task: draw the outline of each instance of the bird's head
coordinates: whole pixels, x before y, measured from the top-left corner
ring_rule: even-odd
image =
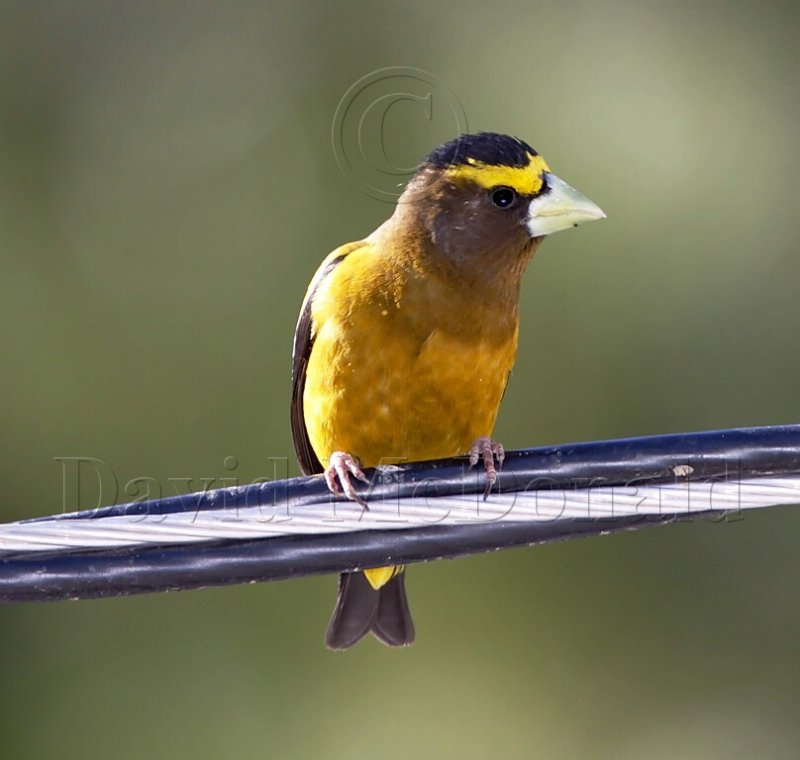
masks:
[[[525,262],[539,241],[545,236],[592,220],[604,218],[605,214],[598,206],[554,174],[541,156],[531,147],[517,138],[499,134],[482,132],[474,135],[463,135],[435,149],[424,159],[399,201],[397,214],[409,225],[424,228],[435,248],[460,267],[505,268],[513,262]]]

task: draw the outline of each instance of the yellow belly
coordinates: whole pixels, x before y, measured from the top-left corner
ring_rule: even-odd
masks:
[[[304,415],[311,445],[324,466],[333,451],[345,451],[359,457],[364,466],[447,457],[465,453],[476,438],[491,435],[502,395],[515,357],[517,340],[516,319],[508,320],[505,331],[475,329],[482,315],[467,315],[455,321],[436,311],[453,309],[447,293],[415,293],[404,291],[387,296],[386,288],[373,287],[373,297],[364,297],[364,288],[352,286],[345,271],[329,292],[321,292],[317,312],[318,327],[308,365],[304,395]]]

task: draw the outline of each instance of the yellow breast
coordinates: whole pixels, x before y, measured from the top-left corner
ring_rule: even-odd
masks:
[[[308,365],[303,401],[305,422],[312,447],[324,466],[333,451],[346,451],[359,457],[366,468],[383,463],[441,458],[465,453],[476,438],[490,435],[517,348],[517,315],[480,314],[483,307],[439,276],[380,255],[369,242],[351,252],[318,287],[312,301],[313,345]]]

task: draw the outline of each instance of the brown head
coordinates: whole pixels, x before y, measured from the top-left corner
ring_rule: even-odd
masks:
[[[545,235],[605,216],[601,209],[552,173],[543,158],[531,147],[517,138],[493,133],[481,133],[473,135],[464,135],[435,149],[423,161],[401,197],[390,224],[393,235],[402,230],[410,248],[421,248],[430,263],[471,288],[508,290],[518,293],[521,276],[530,257]]]

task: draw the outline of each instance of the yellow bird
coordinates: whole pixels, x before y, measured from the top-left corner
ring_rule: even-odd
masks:
[[[491,439],[496,416],[517,353],[519,296],[522,276],[532,254],[546,235],[606,216],[600,208],[552,173],[542,157],[524,141],[503,134],[481,133],[462,136],[435,149],[424,159],[399,199],[392,217],[364,239],[335,249],[323,262],[309,286],[295,332],[293,358],[292,432],[300,467],[305,474],[323,473],[330,490],[362,503],[352,479],[368,482],[362,470],[388,463],[436,459],[468,454],[472,465],[482,460],[490,490],[504,456],[502,446]],[[341,575],[338,600],[325,637],[328,648],[347,649],[369,632],[389,646],[410,646],[415,635],[404,588],[404,568],[397,565]]]

